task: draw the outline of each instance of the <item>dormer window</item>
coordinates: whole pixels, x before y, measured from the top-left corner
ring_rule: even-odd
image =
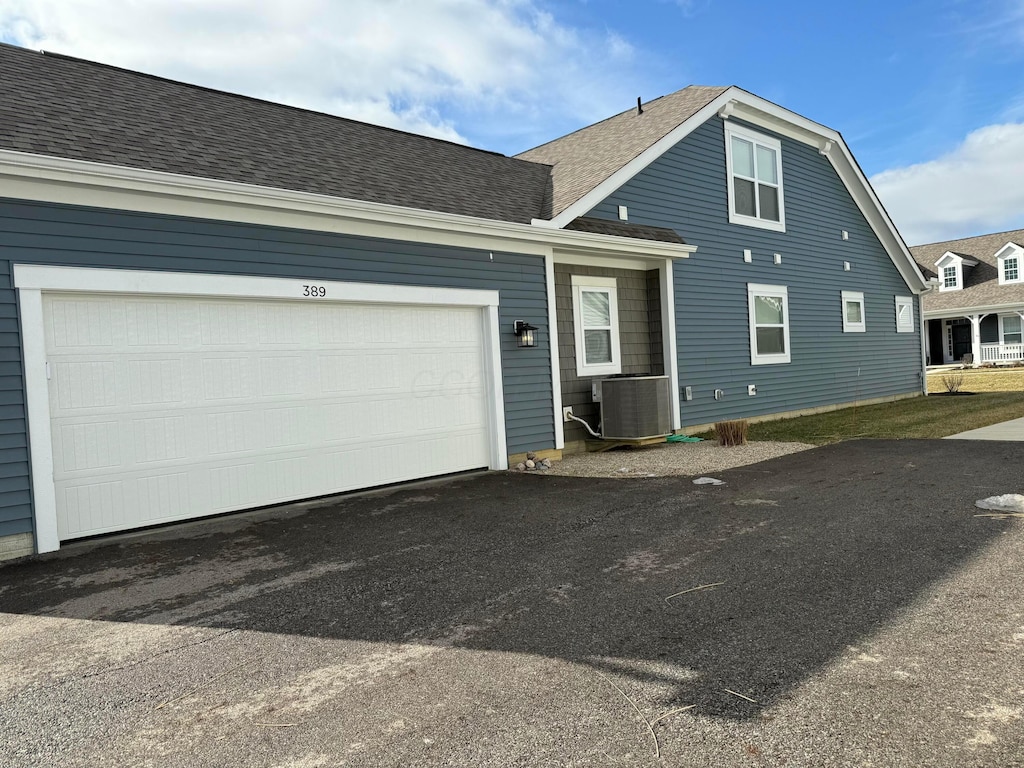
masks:
[[[959,288],[957,270],[956,266],[951,265],[943,268],[943,282],[942,287],[945,289],[954,289]]]
[[[1010,242],[997,252],[996,258],[998,273],[998,281],[1000,285],[1024,282],[1022,278],[1022,268],[1024,260],[1024,249],[1014,243]]]
[[[965,277],[966,271],[977,265],[977,261],[964,255],[948,251],[935,263],[939,277],[939,291],[946,291],[961,290],[965,285]]]

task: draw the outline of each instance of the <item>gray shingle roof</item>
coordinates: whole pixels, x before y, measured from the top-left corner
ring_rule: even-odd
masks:
[[[540,146],[518,154],[518,158],[552,165],[551,214],[555,217],[697,112],[728,89],[724,87],[690,86],[642,105],[644,110],[639,116],[634,108]]]
[[[965,268],[964,288],[956,291],[931,291],[922,297],[925,312],[948,310],[953,310],[1020,302],[1024,306],[1024,284],[999,285],[995,254],[1010,241],[1024,247],[1024,230],[1013,230],[1005,232],[911,247],[911,252],[926,278],[937,277],[935,262],[948,252],[978,261],[977,266]]]
[[[520,223],[548,215],[550,167],[439,140],[146,75],[91,62],[0,44],[0,80],[4,85],[0,108],[0,148],[16,151],[272,187]]]
[[[577,217],[565,226],[565,229],[630,238],[681,244],[685,244],[685,240],[679,236],[675,230],[655,226],[631,224],[624,222],[587,217]]]

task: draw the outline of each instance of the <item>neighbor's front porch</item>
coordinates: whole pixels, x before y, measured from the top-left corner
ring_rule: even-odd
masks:
[[[926,358],[929,366],[959,364],[977,366],[987,364],[1011,364],[1024,362],[1024,307],[982,313],[978,312],[946,317],[926,317]]]

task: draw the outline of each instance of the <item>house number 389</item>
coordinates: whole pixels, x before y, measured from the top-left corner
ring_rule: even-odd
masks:
[[[326,296],[326,287],[314,285],[303,285],[303,296],[321,298]]]

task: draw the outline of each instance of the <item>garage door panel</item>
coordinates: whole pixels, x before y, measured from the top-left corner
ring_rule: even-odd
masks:
[[[186,376],[185,362],[181,357],[175,358],[135,359],[126,360],[129,396],[129,404],[137,406],[148,406],[166,404],[184,404],[186,388]]]
[[[116,333],[115,323],[123,329],[123,319],[120,307],[101,300],[60,298],[53,301],[50,312],[51,321],[48,334],[52,349],[57,350],[72,348],[80,349],[84,347],[110,347],[114,346]]]
[[[106,481],[69,484],[63,488],[64,514],[58,517],[58,533],[65,538],[72,538],[88,532],[104,532],[132,526],[135,520],[125,512],[129,507],[125,498],[125,482],[121,480],[106,480]]]
[[[123,426],[117,421],[94,421],[90,422],[63,424],[59,426],[59,437],[57,444],[61,453],[62,467],[68,472],[115,467],[121,466],[121,447],[120,438]]]
[[[131,420],[131,444],[133,460],[139,464],[149,464],[186,459],[189,455],[189,437],[188,420],[186,416],[175,413]]]
[[[102,296],[74,298],[44,295],[44,311],[51,367],[50,402],[59,536],[70,538],[334,493],[488,465],[488,392],[484,385],[483,312],[472,308],[428,307]]]
[[[257,330],[253,322],[254,308],[243,302],[202,302],[198,304],[199,316],[200,344],[204,346],[232,345],[239,346],[250,346],[258,341]]]

